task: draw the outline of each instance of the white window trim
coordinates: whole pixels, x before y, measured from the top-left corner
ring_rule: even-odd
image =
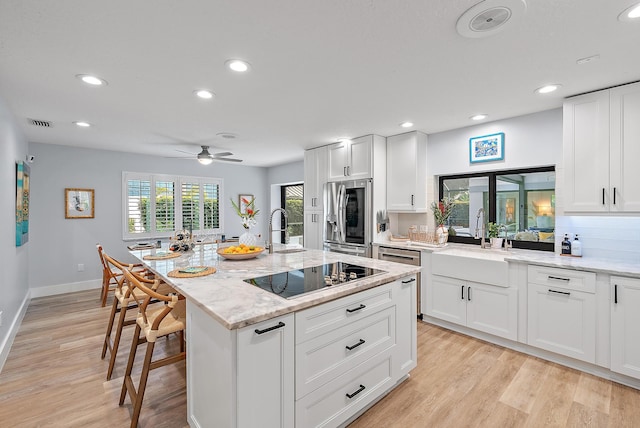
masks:
[[[214,184],[219,186],[219,201],[218,205],[219,215],[219,228],[214,229],[200,230],[193,230],[194,234],[202,233],[215,234],[224,234],[224,211],[225,207],[224,188],[224,182],[223,178],[201,177],[181,176],[123,171],[121,187],[122,189],[122,204],[121,208],[122,216],[122,226],[123,240],[127,241],[145,239],[168,238],[172,236],[178,230],[178,225],[182,225],[182,183]],[[155,216],[151,216],[151,232],[141,233],[129,233],[128,228],[128,180],[145,180],[151,182],[151,190],[152,196],[150,202],[150,208],[151,212],[155,213],[155,188],[157,181],[172,181],[175,187],[174,202],[174,218],[175,230],[171,232],[155,232]],[[200,197],[199,203],[200,219],[204,222],[204,198]],[[202,186],[200,190],[202,193]]]

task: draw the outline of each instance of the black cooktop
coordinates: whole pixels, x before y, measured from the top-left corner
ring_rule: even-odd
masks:
[[[310,292],[322,290],[331,287],[340,286],[359,279],[384,272],[382,270],[360,266],[343,262],[336,262],[327,264],[274,274],[244,280],[244,281],[285,298],[294,298]]]

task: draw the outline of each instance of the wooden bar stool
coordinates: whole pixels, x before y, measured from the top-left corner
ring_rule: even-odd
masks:
[[[110,357],[106,380],[111,379],[119,346],[122,331],[124,327],[136,323],[135,319],[126,319],[127,310],[131,307],[135,307],[147,297],[147,294],[131,285],[124,275],[120,275],[116,283],[113,302],[111,311],[103,344],[101,359],[105,358],[107,349],[110,351]],[[166,295],[175,291],[171,286],[158,279],[149,279],[142,276],[139,272],[131,271],[137,280],[145,284],[150,288],[160,294]],[[128,269],[110,256],[103,254],[104,259],[109,270],[122,272]],[[120,312],[117,323],[113,342],[111,340],[115,318],[117,312]]]
[[[100,244],[96,244],[99,258],[103,268],[103,274],[101,292],[101,306],[105,307],[109,291],[114,291],[119,279],[122,277],[122,270],[120,269],[111,268],[106,262],[104,258],[105,252],[104,254],[103,248]],[[118,262],[119,265],[131,270],[135,270],[139,272],[145,272],[146,270],[142,264],[126,264]]]
[[[186,327],[186,300],[180,295],[163,295],[149,288],[145,282],[139,280],[137,276],[125,269],[124,274],[129,284],[147,294],[139,309],[136,325],[120,397],[119,404],[123,405],[126,396],[129,395],[133,406],[133,412],[131,422],[131,428],[137,427],[138,421],[146,387],[149,371],[170,364],[186,359],[186,353],[184,347],[184,331]],[[153,361],[153,350],[158,337],[166,336],[173,333],[179,333],[180,349],[179,353]],[[137,346],[146,342],[147,346],[138,388],[135,388],[131,375],[136,353]],[[153,299],[166,303],[159,307],[155,305],[149,305]]]

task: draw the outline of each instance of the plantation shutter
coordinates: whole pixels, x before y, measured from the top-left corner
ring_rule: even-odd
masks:
[[[150,212],[151,180],[129,179],[126,183],[126,212],[125,216],[127,223],[127,229],[129,234],[140,234],[150,232]]]
[[[203,210],[204,218],[204,229],[216,229],[220,228],[220,221],[219,198],[220,188],[219,184],[209,183],[203,184],[204,202]]]
[[[169,181],[157,180],[155,183],[155,216],[156,224],[155,231],[160,232],[175,231],[175,185],[173,181]]]
[[[182,228],[186,230],[201,230],[200,219],[200,202],[201,198],[200,191],[200,185],[197,183],[187,182],[183,182],[181,191],[182,199]]]

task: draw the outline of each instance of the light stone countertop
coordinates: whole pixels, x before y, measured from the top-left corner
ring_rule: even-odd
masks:
[[[420,267],[336,253],[314,250],[285,254],[270,254],[266,251],[253,259],[245,260],[226,260],[216,254],[216,246],[209,244],[199,246],[177,258],[161,260],[143,260],[143,255],[152,254],[157,250],[134,250],[129,252],[157,274],[228,329],[235,329],[310,307],[387,283],[419,272]],[[306,294],[290,299],[286,299],[244,282],[245,279],[320,265],[340,261],[362,266],[379,269],[385,272],[342,285],[324,289]],[[209,276],[190,278],[173,278],[166,276],[169,271],[190,266],[210,266],[216,268],[217,272]]]
[[[508,262],[523,263],[550,267],[571,269],[640,278],[640,263],[627,262],[601,258],[561,256],[552,252],[518,249],[503,250],[481,249],[479,245],[448,243],[443,247],[427,247],[415,245],[408,242],[378,241],[373,245],[405,249],[420,250],[439,253],[493,260],[501,259]]]

